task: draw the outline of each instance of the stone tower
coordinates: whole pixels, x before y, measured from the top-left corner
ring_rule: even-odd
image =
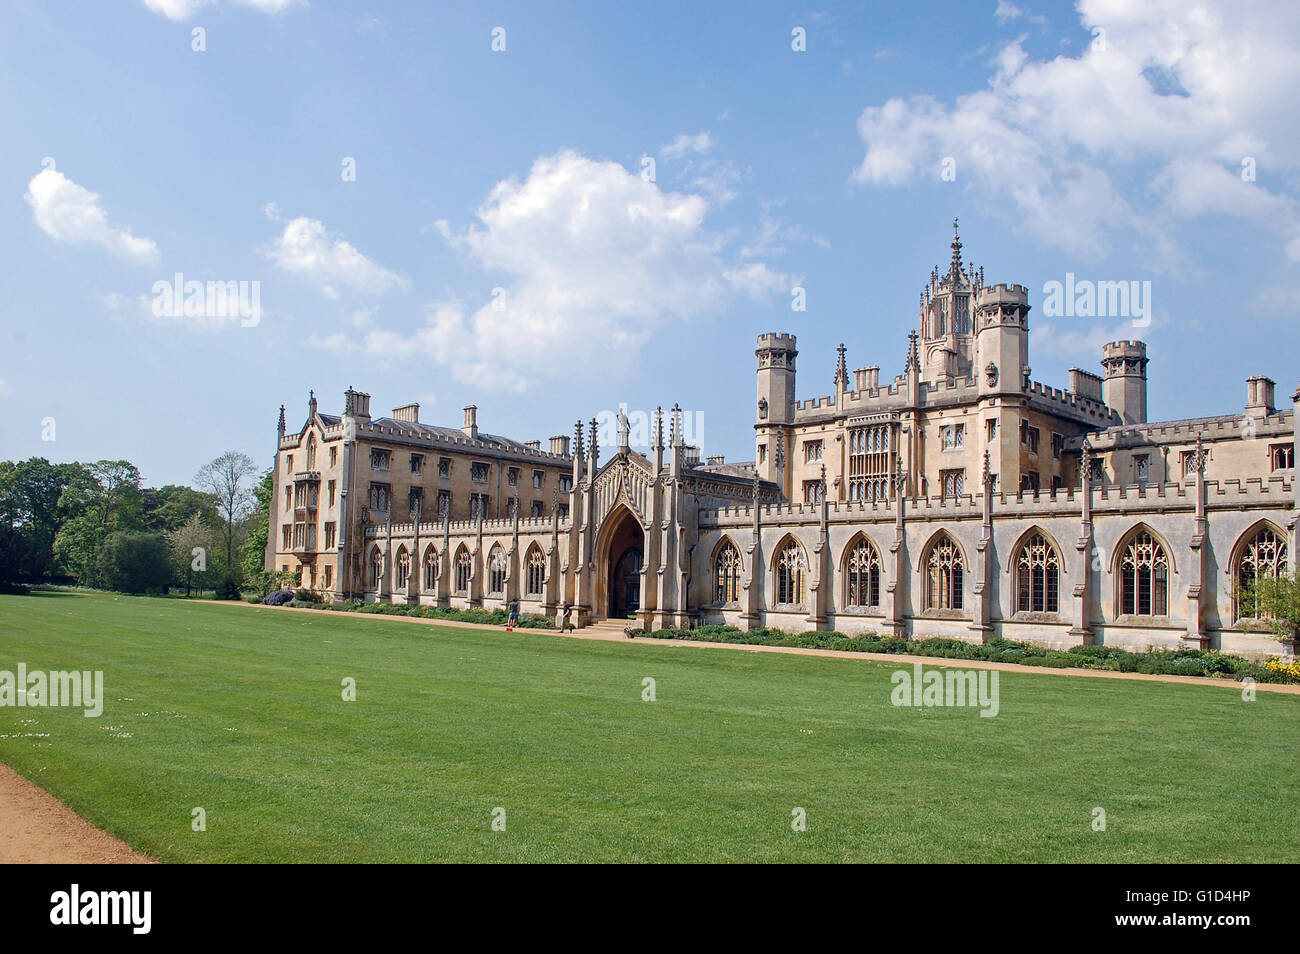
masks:
[[[1001,394],[1021,394],[1024,389],[1024,374],[1028,364],[1028,291],[1024,286],[1012,284],[998,284],[981,288],[976,299],[977,363],[975,370],[981,396]]]
[[[758,473],[764,479],[777,481],[781,463],[778,459],[778,443],[784,449],[790,438],[788,428],[793,424],[795,411],[796,336],[782,333],[769,333],[758,336],[757,370],[756,445],[762,448],[756,455]]]
[[[1119,415],[1125,424],[1145,423],[1147,419],[1147,352],[1145,343],[1138,340],[1120,340],[1103,345],[1102,363],[1104,370],[1104,403]]]

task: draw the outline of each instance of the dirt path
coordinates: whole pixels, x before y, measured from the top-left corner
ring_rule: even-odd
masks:
[[[152,859],[137,852],[124,842],[95,827],[47,792],[21,776],[6,765],[0,764],[0,864],[28,863],[47,864],[67,864],[152,863]]]
[[[911,655],[849,652],[821,649],[688,640],[644,638],[628,641],[619,622],[600,621],[590,627],[562,634],[550,629],[517,629],[521,634],[615,642],[669,648],[698,648],[755,652],[766,652],[891,663],[904,668],[919,663],[929,666],[991,670],[1038,675],[1158,682],[1227,688],[1240,692],[1243,686],[1232,679],[1116,672],[1108,670],[1073,669],[1023,666],[1017,664]],[[198,602],[230,607],[242,607],[254,611],[312,613],[348,618],[358,618],[451,627],[505,631],[503,626],[459,621],[381,614],[360,614],[295,607],[274,607],[243,602],[203,600]],[[1254,688],[1258,691],[1300,695],[1300,685],[1257,683]]]

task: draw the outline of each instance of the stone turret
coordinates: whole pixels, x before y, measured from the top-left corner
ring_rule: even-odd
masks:
[[[1028,315],[1030,308],[1027,288],[1017,284],[997,284],[981,287],[976,300],[977,358],[976,375],[981,395],[1022,393],[1024,370],[1028,365]]]
[[[757,359],[758,398],[756,418],[756,441],[758,446],[766,448],[766,453],[757,453],[759,473],[764,479],[775,480],[776,466],[773,452],[778,437],[784,437],[784,428],[793,424],[795,415],[795,382],[797,350],[795,335],[782,333],[769,333],[758,336]]]
[[[1146,344],[1138,340],[1122,340],[1103,344],[1104,399],[1107,406],[1120,415],[1122,422],[1126,424],[1145,423],[1147,419],[1147,367],[1148,361]]]

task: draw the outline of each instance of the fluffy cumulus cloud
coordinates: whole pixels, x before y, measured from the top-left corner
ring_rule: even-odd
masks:
[[[362,338],[367,353],[425,356],[448,368],[457,378],[521,390],[540,377],[606,367],[635,352],[649,337],[679,320],[708,316],[737,300],[765,301],[789,291],[791,279],[761,261],[743,261],[727,252],[727,240],[705,228],[710,199],[700,194],[668,192],[614,162],[591,159],[569,150],[537,159],[525,179],[499,182],[478,209],[475,223],[459,232],[443,221],[437,224],[445,239],[488,277],[477,307],[453,300],[429,304],[423,325],[412,335],[372,328]],[[317,340],[324,347],[345,347],[343,338]]]
[[[1080,0],[1077,12],[1091,40],[1081,55],[1031,59],[1018,38],[996,52],[988,85],[944,103],[926,95],[895,99],[865,109],[857,123],[867,151],[852,177],[862,185],[895,186],[941,175],[945,156],[955,160],[956,181],[984,199],[990,210],[1020,223],[1040,240],[1087,259],[1101,258],[1117,241],[1131,242],[1151,258],[1148,267],[1170,267],[1177,263],[1177,222],[1210,213],[1234,216],[1278,232],[1280,250],[1300,261],[1295,194],[1287,183],[1300,160],[1300,112],[1293,108],[1300,70],[1293,39],[1300,28],[1300,7],[1287,1],[1234,5],[1180,0]],[[1011,4],[1002,4],[998,19],[1012,19],[1020,12]]]
[[[95,244],[128,261],[146,265],[156,265],[159,260],[159,249],[153,240],[133,235],[129,228],[111,226],[98,194],[91,192],[53,169],[45,169],[31,179],[24,197],[32,209],[35,222],[46,234],[61,242]]]
[[[281,234],[263,251],[266,256],[283,270],[301,276],[314,283],[325,296],[334,299],[339,298],[341,288],[363,294],[381,294],[391,289],[410,287],[407,280],[370,259],[341,236],[330,232],[321,221],[302,216],[287,221]],[[268,217],[278,221],[278,209],[272,214],[273,202],[268,208]]]
[[[146,7],[153,12],[160,14],[175,22],[180,22],[190,19],[200,10],[213,4],[214,0],[143,0]],[[307,5],[306,0],[233,0],[236,5],[248,7],[269,14],[278,14],[294,6]]]

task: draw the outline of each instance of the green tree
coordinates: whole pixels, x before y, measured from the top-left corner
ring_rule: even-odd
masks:
[[[172,578],[168,549],[162,535],[156,533],[119,531],[108,534],[99,547],[96,560],[96,577],[102,587],[127,593],[163,592]]]
[[[238,591],[234,576],[233,554],[236,525],[253,505],[256,499],[250,481],[257,472],[255,463],[248,455],[234,451],[228,451],[206,465],[196,474],[195,483],[215,499],[218,513],[226,525],[225,544],[224,585],[219,595],[226,598],[237,597]]]
[[[78,465],[52,464],[47,459],[34,457],[22,462],[0,461],[0,582],[24,581],[35,582],[47,578],[54,559],[54,541],[65,518],[59,508],[59,501]]]
[[[202,587],[210,573],[209,558],[213,551],[212,543],[214,534],[211,525],[196,511],[182,527],[164,533],[169,551],[173,575],[178,584],[183,581],[186,589],[186,596],[190,597],[192,586]]]
[[[216,526],[218,517],[215,500],[208,494],[190,487],[181,485],[166,485],[159,488],[147,488],[142,491],[144,525],[146,529],[162,532],[174,531],[184,526],[194,514],[199,514],[207,525]]]
[[[254,489],[255,504],[248,520],[246,536],[241,550],[240,565],[245,579],[253,579],[265,570],[266,551],[270,526],[270,515],[273,508],[274,478],[273,471],[268,469],[261,477]]]
[[[1256,584],[1254,594],[1275,636],[1280,639],[1295,639],[1300,630],[1300,572],[1290,576],[1284,574],[1277,577],[1261,577]]]
[[[84,585],[104,585],[98,576],[98,551],[105,539],[115,532],[137,532],[143,529],[139,470],[128,461],[101,460],[91,464],[75,464],[68,483],[60,497],[58,508],[65,519],[55,539],[54,552],[58,565]]]

